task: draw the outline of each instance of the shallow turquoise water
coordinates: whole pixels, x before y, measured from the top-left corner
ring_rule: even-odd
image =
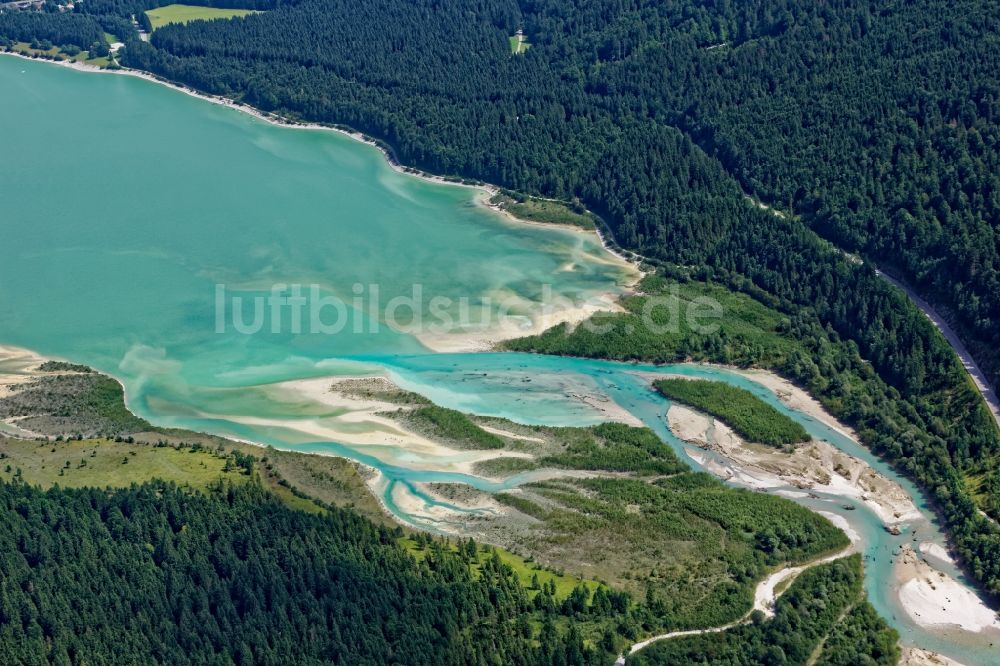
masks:
[[[7,250],[0,268],[0,309],[9,342],[23,342],[47,353],[79,349],[109,369],[135,344],[167,348],[174,357],[200,357],[199,370],[245,366],[248,352],[270,359],[302,351],[303,355],[425,351],[419,342],[384,323],[390,300],[423,291],[420,312],[428,315],[432,295],[452,299],[448,312],[456,315],[460,298],[469,300],[471,324],[479,322],[482,303],[510,304],[514,320],[536,308],[543,283],[575,304],[616,287],[626,277],[620,264],[608,261],[595,237],[573,231],[514,225],[473,203],[472,189],[428,183],[391,170],[379,152],[333,132],[279,128],[243,114],[131,77],[78,73],[55,65],[0,58],[1,119],[0,152],[5,162],[0,212]],[[216,284],[248,299],[265,294],[276,284],[317,285],[323,297],[337,297],[348,306],[341,333],[294,335],[288,315],[272,333],[269,317],[259,335],[240,336],[228,316],[225,334],[217,334]],[[402,325],[414,318],[406,305],[395,310]],[[329,308],[323,313],[324,324],[335,325],[339,313]]]
[[[289,379],[379,373],[448,407],[536,424],[583,425],[600,422],[600,413],[571,395],[580,391],[614,401],[639,418],[696,468],[665,423],[666,404],[636,372],[660,370],[718,379],[750,389],[827,440],[903,484],[929,516],[917,490],[852,441],[804,415],[792,412],[762,386],[723,370],[693,366],[663,368],[515,354],[431,354],[418,338],[385,325],[381,308],[353,307],[354,285],[378,285],[383,300],[408,295],[418,283],[426,295],[485,302],[508,304],[523,322],[537,312],[542,282],[574,304],[621,291],[627,273],[604,255],[593,237],[569,231],[509,224],[474,203],[472,190],[426,183],[391,171],[378,151],[333,133],[283,129],[141,80],[73,72],[55,66],[3,57],[1,61],[0,154],[7,159],[0,199],[0,341],[94,366],[123,380],[131,408],[156,423],[213,432],[286,448],[347,456],[379,469],[386,482],[382,500],[404,520],[413,520],[392,499],[397,484],[423,499],[417,483],[459,481],[490,492],[529,481],[533,474],[518,475],[499,483],[460,473],[398,464],[359,446],[305,437],[296,421],[326,414],[314,404],[273,401],[267,387]],[[217,332],[216,284],[246,298],[265,295],[274,283],[318,284],[324,296],[339,296],[349,305],[345,330],[337,335],[295,334],[284,315],[277,330],[244,335],[231,328]],[[898,608],[892,594],[891,553],[911,535],[889,536],[866,508],[844,512],[839,499],[797,499],[815,509],[842,514],[863,538],[869,598],[909,642],[953,656],[970,666],[989,663],[988,647],[966,634],[952,640],[914,626]],[[944,542],[938,530],[926,519],[913,525],[922,540]],[[246,423],[249,417],[269,419],[266,425]]]

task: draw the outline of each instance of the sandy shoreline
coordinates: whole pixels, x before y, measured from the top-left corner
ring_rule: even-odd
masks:
[[[1000,621],[997,616],[974,592],[943,572],[936,570],[916,554],[909,544],[904,543],[896,569],[896,584],[901,605],[914,622],[923,627],[936,627],[957,626],[966,631],[977,633],[987,631],[995,634],[1000,638]]]
[[[275,126],[293,129],[336,132],[379,150],[393,171],[438,184],[469,188],[480,192],[474,199],[475,203],[494,212],[500,218],[513,223],[560,229],[575,233],[595,235],[605,252],[614,258],[615,262],[633,274],[633,280],[625,286],[632,287],[644,275],[638,264],[641,259],[637,254],[630,258],[614,248],[597,228],[590,230],[568,225],[546,223],[521,219],[500,207],[489,203],[490,199],[501,192],[500,186],[472,179],[449,178],[404,165],[396,157],[385,144],[363,133],[338,126],[294,121],[274,113],[265,112],[250,105],[237,102],[229,98],[205,93],[145,71],[128,68],[106,69],[80,62],[34,58],[17,52],[0,50],[0,55],[7,55],[26,60],[49,63],[82,72],[130,76],[161,85],[190,96],[238,111]]]
[[[490,202],[493,196],[500,193],[500,188],[491,184],[484,184],[476,187],[482,191],[477,198],[477,203],[493,211],[506,221],[519,225],[528,225],[551,229],[557,228],[584,235],[593,235],[597,237],[603,250],[615,259],[615,264],[625,266],[634,272],[634,279],[626,286],[633,287],[647,274],[641,267],[642,257],[631,251],[627,257],[624,250],[617,249],[611,245],[598,227],[587,229],[571,225],[536,221],[519,218],[503,207]],[[419,172],[424,178],[433,178],[436,176]],[[401,167],[401,172],[410,173],[407,167]],[[558,203],[562,203],[557,200],[549,199]]]
[[[48,372],[41,370],[40,366],[47,361],[57,360],[44,357],[30,350],[10,345],[0,345],[0,399],[16,394],[19,390],[20,385],[28,383],[43,377],[73,373],[68,371]],[[27,439],[49,439],[46,436],[22,427],[18,424],[24,417],[15,416],[0,420],[0,435],[4,435]]]
[[[544,303],[540,309],[521,316],[506,316],[501,324],[478,329],[451,333],[420,332],[414,336],[431,351],[441,353],[491,351],[502,341],[538,334],[560,323],[576,325],[600,311],[619,311],[618,298],[631,292],[644,275],[636,259],[630,259],[614,249],[598,229],[588,230],[567,225],[549,224],[520,219],[488,201],[501,190],[497,186],[487,183],[462,182],[402,165],[385,145],[362,133],[331,125],[298,122],[239,103],[225,97],[206,94],[147,72],[127,68],[108,70],[78,62],[35,58],[9,51],[0,51],[0,55],[47,63],[82,72],[123,75],[141,79],[164,86],[192,97],[238,111],[274,126],[292,129],[334,132],[378,149],[392,170],[436,184],[470,188],[476,191],[474,203],[489,210],[504,222],[519,225],[540,226],[573,234],[594,235],[608,264],[618,267],[623,273],[620,289],[592,295],[584,303],[573,302],[565,298],[554,304]]]
[[[491,351],[504,341],[527,336],[539,335],[550,328],[564,323],[574,327],[599,312],[620,312],[624,310],[618,303],[619,294],[610,291],[592,296],[584,303],[574,303],[565,298],[559,303],[546,303],[538,310],[530,314],[502,316],[502,322],[490,326],[455,332],[420,332],[413,334],[426,348],[438,353],[458,353]]]

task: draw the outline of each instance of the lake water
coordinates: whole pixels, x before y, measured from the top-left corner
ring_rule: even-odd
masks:
[[[377,150],[335,133],[282,128],[137,78],[79,73],[53,65],[0,56],[0,156],[4,157],[0,209],[0,342],[91,365],[122,380],[132,410],[158,424],[198,429],[297,450],[344,455],[380,469],[385,481],[382,499],[402,520],[415,521],[393,501],[397,488],[420,496],[420,481],[461,481],[489,491],[531,480],[530,473],[497,483],[451,470],[446,463],[389,447],[365,447],[309,436],[302,421],[337,417],[305,402],[271,400],[275,383],[304,378],[380,374],[447,407],[534,424],[582,425],[600,422],[601,414],[579,394],[613,401],[637,417],[697,468],[665,425],[666,404],[636,372],[668,371],[710,377],[748,388],[803,423],[811,433],[863,459],[913,492],[926,517],[930,515],[914,488],[848,438],[784,406],[766,389],[738,375],[694,365],[662,368],[518,354],[432,352],[474,344],[498,326],[529,332],[545,324],[552,302],[556,311],[599,306],[625,290],[633,273],[602,251],[596,236],[568,230],[512,224],[475,202],[475,190],[426,182],[391,170]],[[990,649],[979,636],[921,630],[899,608],[892,589],[892,553],[912,536],[890,536],[864,507],[845,512],[837,498],[796,500],[844,516],[863,539],[869,597],[907,642],[950,655],[970,666],[990,663]],[[306,303],[298,327],[288,303],[271,307],[267,298],[289,296],[292,285],[301,285]],[[407,328],[431,315],[462,321],[458,334]],[[944,542],[940,532],[925,519],[914,524],[922,541]],[[319,327],[340,326],[336,334],[318,330],[310,308],[335,301],[344,306],[320,309]]]

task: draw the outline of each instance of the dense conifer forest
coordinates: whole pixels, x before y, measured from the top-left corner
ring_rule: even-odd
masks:
[[[621,635],[652,609],[636,608],[628,595],[602,587],[593,591],[583,585],[558,598],[553,585],[525,586],[500,558],[470,541],[449,544],[422,536],[417,539],[418,558],[400,543],[399,530],[376,525],[352,511],[328,507],[322,515],[289,508],[253,481],[237,484],[218,482],[202,493],[161,481],[124,489],[37,489],[17,480],[0,483],[0,504],[5,526],[0,532],[0,653],[5,664],[317,664],[321,663],[581,666],[611,663],[624,642]],[[831,605],[822,616],[797,615],[794,625],[767,623],[753,627],[760,641],[812,645],[831,632],[827,617],[841,608],[848,593],[854,603],[861,587],[858,559],[838,560],[837,578],[803,576],[788,604],[799,607],[799,597],[826,597]],[[871,613],[854,623],[853,631],[869,635],[878,648],[859,650],[876,658],[882,650],[895,650],[896,635]],[[852,643],[834,650],[849,659],[860,647]],[[597,633],[597,640],[584,640],[580,627]]]
[[[101,490],[37,490],[20,483],[0,483],[0,508],[5,516],[0,538],[3,576],[0,580],[0,651],[6,664],[98,664],[103,663],[230,664],[346,663],[363,664],[606,664],[607,656],[583,646],[579,633],[555,626],[563,607],[538,612],[510,569],[489,558],[475,577],[462,556],[440,547],[432,548],[419,563],[395,541],[398,535],[349,511],[332,509],[322,516],[291,510],[255,484],[216,488],[206,494],[183,491],[169,484],[159,483],[112,492]],[[536,622],[546,642],[539,648],[531,640]]]

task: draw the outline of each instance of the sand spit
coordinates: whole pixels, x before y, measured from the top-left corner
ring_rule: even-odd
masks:
[[[626,286],[633,287],[648,273],[641,266],[643,259],[640,255],[613,247],[601,232],[599,228],[587,229],[571,225],[543,222],[518,218],[503,206],[491,203],[492,198],[499,192],[499,188],[491,185],[487,185],[480,188],[484,191],[477,197],[477,203],[490,209],[507,221],[519,225],[531,225],[546,228],[560,228],[576,234],[587,236],[593,235],[597,237],[604,252],[609,255],[605,263],[624,267],[630,274],[630,279]],[[557,200],[549,199],[558,203],[562,203]]]
[[[287,381],[267,386],[266,390],[278,401],[329,407],[329,414],[291,419],[255,417],[240,415],[209,415],[250,425],[279,428],[296,434],[303,443],[314,441],[329,441],[345,445],[361,453],[371,455],[388,464],[407,468],[472,474],[475,464],[483,460],[501,457],[527,457],[526,453],[510,451],[454,449],[408,429],[390,415],[395,412],[414,408],[379,396],[403,392],[386,377],[345,377],[340,376]]]
[[[963,664],[941,655],[927,650],[907,647],[903,649],[901,659],[898,666],[963,666]]]
[[[576,326],[600,312],[622,312],[622,308],[618,303],[619,293],[610,291],[593,295],[580,303],[561,297],[552,303],[536,304],[519,304],[527,306],[516,309],[523,314],[511,314],[512,310],[498,313],[499,321],[493,324],[443,332],[424,331],[415,333],[415,337],[427,348],[437,353],[457,353],[495,350],[502,341],[541,334],[546,330],[563,323]],[[502,304],[501,309],[507,309]]]
[[[0,345],[0,391],[6,390],[6,394],[17,391],[16,386],[31,381],[40,376],[47,374],[40,370],[40,366],[47,360],[32,351],[12,346]]]
[[[42,364],[52,359],[43,357],[30,350],[8,345],[0,345],[0,399],[16,394],[27,384],[37,379],[47,376],[73,374],[72,370],[63,370],[50,372],[41,370]],[[20,426],[19,422],[25,417],[14,416],[0,419],[0,434],[27,439],[47,439],[46,436]]]
[[[973,592],[945,573],[937,570],[918,556],[908,544],[904,544],[896,570],[896,581],[901,605],[914,622],[923,627],[951,625],[957,626],[966,631],[977,633],[985,631],[996,632],[1000,637],[1000,621],[995,613]]]

